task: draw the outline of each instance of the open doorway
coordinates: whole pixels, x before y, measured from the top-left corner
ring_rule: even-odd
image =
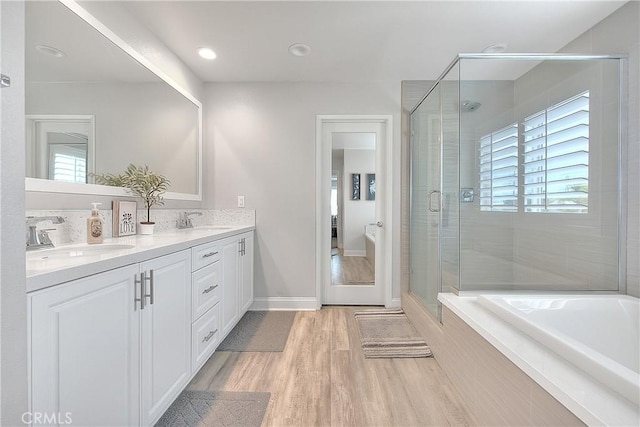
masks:
[[[358,305],[391,305],[391,229],[386,230],[385,223],[391,224],[390,188],[391,184],[391,116],[318,116],[316,181],[317,187],[317,291],[319,306],[323,304]],[[369,259],[366,253],[369,246]]]

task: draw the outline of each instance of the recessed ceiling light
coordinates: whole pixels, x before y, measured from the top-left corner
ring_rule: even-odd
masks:
[[[57,58],[61,58],[66,56],[66,54],[62,51],[54,47],[43,45],[39,45],[35,46],[36,50],[46,55],[52,56]]]
[[[205,59],[212,60],[216,58],[216,54],[212,49],[204,47],[198,49],[198,53],[201,57]]]
[[[484,53],[500,53],[505,52],[508,46],[504,43],[499,43],[492,45],[488,46],[481,51]]]
[[[311,47],[305,44],[300,43],[296,43],[289,46],[288,50],[291,55],[297,56],[299,57],[308,55],[311,51]]]

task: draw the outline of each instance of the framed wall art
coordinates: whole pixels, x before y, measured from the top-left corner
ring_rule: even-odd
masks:
[[[137,203],[134,201],[113,201],[112,206],[113,223],[112,230],[112,237],[118,237],[132,235],[136,235],[137,213]]]
[[[351,199],[354,200],[360,200],[360,179],[361,175],[358,173],[353,173],[352,176],[352,194]]]
[[[366,199],[369,200],[375,200],[376,188],[376,182],[375,173],[370,173],[372,174],[367,174],[367,184]]]

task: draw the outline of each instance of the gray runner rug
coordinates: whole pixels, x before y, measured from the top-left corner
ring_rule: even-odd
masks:
[[[176,400],[163,415],[156,425],[158,427],[228,427],[234,426],[251,427],[260,427],[270,398],[270,393],[257,392],[193,391],[184,390]]]
[[[366,358],[409,358],[428,357],[432,356],[431,350],[427,344],[417,333],[404,313],[402,309],[392,310],[381,309],[356,312],[355,317],[359,330],[363,352]]]
[[[294,311],[248,311],[218,347],[217,351],[260,352],[283,352],[296,312]]]

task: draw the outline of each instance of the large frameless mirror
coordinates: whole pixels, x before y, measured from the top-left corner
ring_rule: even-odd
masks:
[[[121,174],[130,163],[145,165],[169,178],[171,185],[167,199],[201,200],[201,103],[173,82],[143,57],[73,1],[35,1],[26,3],[26,169],[26,190],[83,194],[124,195],[124,189],[94,184],[93,173]]]

